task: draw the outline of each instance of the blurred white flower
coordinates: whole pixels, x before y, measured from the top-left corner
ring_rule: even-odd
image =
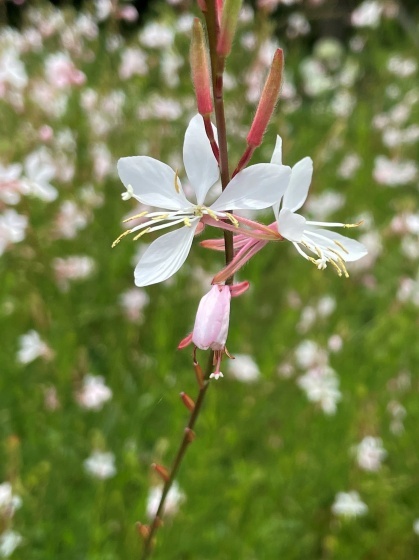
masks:
[[[106,452],[94,451],[89,458],[84,461],[84,466],[86,471],[90,474],[96,478],[103,480],[113,477],[116,473],[115,460],[115,456],[110,452]]]
[[[333,334],[328,340],[328,349],[332,352],[338,352],[342,349],[343,345],[343,341],[341,337],[337,334]]]
[[[96,14],[98,21],[103,21],[107,19],[111,14],[113,9],[112,2],[112,0],[94,0],[94,3]]]
[[[56,279],[61,288],[65,290],[68,289],[70,280],[79,280],[88,278],[95,270],[95,261],[91,258],[87,256],[72,256],[65,258],[58,258],[54,259],[52,264]]]
[[[20,497],[13,494],[12,486],[9,482],[5,482],[0,485],[0,516],[13,517],[15,511],[21,507],[22,501]]]
[[[383,447],[381,438],[378,438],[370,436],[366,436],[355,448],[357,461],[358,465],[365,470],[374,472],[379,470],[382,462],[388,454]]]
[[[4,165],[0,164],[0,200],[7,204],[16,204],[20,201],[22,188],[20,182],[20,178],[22,170],[22,166],[19,164]]]
[[[75,202],[66,199],[61,205],[58,213],[55,219],[55,235],[59,238],[71,239],[75,238],[79,230],[85,228],[88,222],[87,218],[84,212],[79,208]]]
[[[177,482],[175,481],[171,487],[166,498],[164,509],[164,515],[169,516],[175,515],[178,511],[180,506],[185,500],[185,494],[181,491]],[[155,486],[150,488],[147,499],[146,512],[148,518],[152,519],[157,511],[162,493],[162,486]]]
[[[386,186],[393,187],[407,184],[413,181],[417,178],[418,170],[417,164],[413,161],[409,160],[391,160],[383,156],[377,156],[374,161],[373,178],[379,183]]]
[[[19,347],[17,357],[18,362],[22,364],[27,364],[33,361],[39,357],[44,357],[48,358],[51,357],[51,350],[45,342],[41,338],[38,332],[34,330],[30,330],[25,334],[19,337]]]
[[[132,288],[121,294],[119,298],[120,304],[123,309],[124,313],[128,320],[135,322],[140,320],[143,316],[143,310],[145,306],[149,303],[149,297],[146,292],[140,288]]]
[[[2,255],[6,248],[11,244],[22,241],[25,237],[25,232],[28,224],[28,220],[26,216],[19,214],[14,209],[6,209],[0,216],[0,255]]]
[[[351,17],[351,22],[353,26],[358,27],[368,27],[375,28],[379,25],[383,9],[382,4],[377,0],[366,0],[361,4],[352,12]]]
[[[323,349],[316,343],[310,340],[304,340],[299,344],[295,350],[295,355],[297,364],[300,368],[305,369],[313,368],[313,367],[326,365],[328,361],[328,356],[327,352]]]
[[[19,90],[26,86],[28,80],[24,64],[21,62],[17,49],[8,49],[0,54],[0,97],[1,97],[6,86],[11,86]]]
[[[341,193],[329,190],[317,195],[311,195],[306,204],[307,209],[313,217],[319,220],[327,218],[327,217],[343,207],[345,203],[345,196]]]
[[[22,542],[22,538],[20,534],[12,530],[5,530],[0,536],[0,557],[4,558],[8,558],[12,555],[15,550]]]
[[[358,492],[354,491],[347,492],[340,492],[336,495],[335,500],[332,506],[332,512],[336,515],[340,517],[354,518],[360,516],[364,515],[368,512],[368,508],[366,504],[360,499]]]
[[[259,368],[254,360],[250,355],[244,354],[235,354],[234,359],[229,361],[228,369],[231,376],[242,382],[253,382],[257,380],[260,376],[260,372]]]
[[[45,72],[48,83],[59,89],[64,89],[73,85],[82,85],[86,80],[85,74],[76,67],[67,53],[59,52],[48,56],[45,61]]]
[[[121,61],[119,69],[119,77],[123,80],[128,79],[135,75],[143,76],[147,74],[148,70],[147,60],[147,56],[141,49],[137,48],[127,48],[122,51],[121,56]]]
[[[288,17],[287,24],[286,35],[291,39],[301,36],[307,35],[310,31],[311,27],[307,19],[303,13],[294,12]]]
[[[161,23],[154,22],[146,25],[142,30],[139,35],[139,40],[145,47],[166,49],[170,47],[173,42],[174,38],[174,33],[173,29]]]
[[[413,58],[405,58],[398,55],[394,55],[389,58],[387,65],[388,70],[398,77],[408,77],[414,74],[417,70],[418,66],[416,60]]]
[[[112,398],[112,390],[106,385],[102,376],[86,375],[83,380],[82,388],[76,393],[76,399],[79,405],[86,409],[99,410],[103,407],[103,404]]]
[[[355,153],[350,153],[345,156],[340,165],[337,172],[340,177],[344,179],[351,179],[359,168],[362,161],[359,155]]]
[[[419,535],[419,518],[415,520],[413,524],[413,530],[415,534]]]
[[[49,182],[56,176],[56,168],[52,156],[44,146],[26,156],[24,163],[24,176],[22,182],[27,192],[32,195],[46,202],[50,202],[56,199],[58,195],[58,191]]]
[[[311,368],[306,374],[298,378],[297,383],[301,389],[303,389],[309,401],[314,402],[319,404],[325,414],[335,414],[337,408],[337,404],[341,399],[341,393],[339,389],[339,379],[335,371],[329,366]]]

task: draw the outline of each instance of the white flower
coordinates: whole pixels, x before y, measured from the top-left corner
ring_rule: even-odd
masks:
[[[0,485],[0,515],[5,515],[8,517],[13,517],[15,510],[21,507],[22,501],[20,497],[13,494],[12,487],[9,482],[5,482]]]
[[[39,333],[34,330],[30,330],[29,332],[19,337],[19,349],[17,355],[18,362],[22,364],[27,364],[42,356],[48,358],[51,354],[51,350],[47,345],[40,337]]]
[[[112,392],[110,388],[106,386],[103,377],[88,375],[83,380],[83,384],[82,388],[78,393],[76,397],[78,402],[83,408],[95,410],[100,410],[103,406],[103,404],[112,398]]]
[[[360,498],[359,494],[355,491],[352,491],[348,493],[342,492],[338,493],[332,506],[332,511],[335,515],[349,518],[361,516],[366,514],[368,510],[367,506]]]
[[[171,487],[166,498],[164,509],[164,514],[168,516],[172,516],[176,514],[181,504],[185,499],[185,495],[180,489],[178,484],[175,480]],[[150,489],[147,499],[147,507],[146,505],[147,516],[151,519],[154,517],[161,499],[162,491],[162,486],[155,486]]]
[[[280,211],[277,203],[273,208],[278,224],[278,232],[285,238],[292,242],[296,249],[303,257],[316,265],[318,269],[325,269],[328,263],[332,264],[339,276],[348,276],[345,262],[356,261],[368,253],[361,243],[336,233],[316,227],[318,226],[331,227],[352,227],[352,224],[307,221],[304,217],[295,212],[304,204],[307,197],[313,171],[313,163],[310,157],[306,157],[300,161],[292,168],[290,180],[282,201],[282,207]],[[271,163],[282,164],[282,139],[278,136]],[[314,257],[306,253],[306,249],[314,255]]]
[[[224,210],[256,210],[270,207],[284,192],[290,176],[290,169],[282,165],[279,171],[279,194],[277,189],[278,167],[270,164],[256,164],[245,169],[236,175],[214,203],[208,207],[203,204],[209,190],[219,178],[219,169],[204,128],[203,118],[197,114],[190,122],[185,134],[183,156],[186,173],[196,196],[196,203],[190,201],[186,198],[177,173],[166,164],[147,156],[121,158],[118,163],[119,176],[127,189],[127,193],[135,198],[143,204],[165,209],[159,212],[146,212],[134,217],[147,217],[146,221],[123,233],[114,244],[127,234],[140,230],[135,239],[146,233],[181,224],[184,226],[162,236],[151,244],[138,263],[135,270],[135,284],[140,287],[166,280],[178,271],[188,256],[197,228],[202,218],[211,218],[218,221],[222,218],[227,218],[238,226],[238,221]]]
[[[25,175],[22,182],[29,193],[47,202],[51,202],[57,198],[58,194],[57,190],[50,184],[50,180],[54,178],[56,174],[56,168],[53,162],[52,157],[46,149],[41,148],[26,157],[24,164]]]
[[[341,394],[339,388],[339,379],[334,370],[328,366],[311,368],[307,373],[299,378],[297,382],[300,387],[304,390],[309,401],[314,402],[319,404],[325,414],[331,415],[336,413],[337,403],[341,398]]]
[[[22,241],[25,237],[25,232],[28,222],[27,216],[18,214],[14,209],[8,209],[2,214],[0,214],[0,255],[2,254],[8,245]]]
[[[413,530],[416,535],[419,535],[419,518],[415,520],[413,524]]]
[[[250,355],[242,354],[235,354],[234,359],[229,362],[229,370],[230,374],[238,380],[243,382],[250,383],[257,380],[260,375],[260,371],[258,366]]]
[[[5,530],[0,537],[0,557],[5,558],[10,557],[22,541],[21,535],[14,531],[10,530]]]
[[[366,436],[356,447],[357,464],[363,469],[369,471],[379,471],[382,462],[387,454],[382,445],[382,439],[370,436]]]
[[[382,5],[376,0],[366,0],[361,4],[352,12],[351,16],[351,20],[352,24],[356,27],[367,27],[376,28],[380,21],[381,16],[383,9]]]
[[[84,466],[87,472],[97,478],[103,480],[113,477],[116,473],[115,460],[115,456],[110,452],[104,452],[94,451],[89,458],[84,461]]]

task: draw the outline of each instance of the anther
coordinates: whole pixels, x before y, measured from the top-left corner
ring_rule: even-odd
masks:
[[[180,187],[178,183],[178,171],[176,168],[174,182],[175,191],[178,193],[180,193]]]
[[[333,242],[347,254],[349,254],[349,252],[344,246],[342,243],[336,240],[333,240]]]
[[[112,244],[112,248],[113,248],[120,242],[122,238],[131,233],[132,230],[130,229],[122,233]]]
[[[130,217],[124,220],[123,219],[123,223],[126,223],[135,219],[140,218],[141,218],[147,215],[149,213],[146,211],[140,213]]]
[[[132,239],[135,241],[137,240],[141,237],[147,233],[151,230],[151,227],[148,227],[142,231]]]
[[[231,222],[235,227],[239,227],[239,223],[238,221],[231,213],[225,212],[225,214]]]

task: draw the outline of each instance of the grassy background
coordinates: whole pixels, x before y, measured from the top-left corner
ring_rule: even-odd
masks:
[[[230,352],[251,354],[261,370],[260,378],[250,385],[228,376],[211,386],[194,441],[177,480],[187,500],[160,532],[155,559],[214,559],[412,559],[419,556],[419,539],[412,527],[419,514],[418,401],[418,308],[412,302],[401,302],[397,294],[402,278],[416,278],[418,261],[402,252],[402,238],[389,228],[394,216],[417,211],[418,179],[393,189],[379,184],[373,178],[374,159],[380,154],[395,160],[417,158],[417,144],[387,147],[372,122],[374,115],[389,111],[411,91],[418,97],[418,71],[407,77],[394,76],[386,67],[390,56],[416,57],[414,46],[397,21],[384,19],[378,28],[352,32],[366,44],[359,53],[349,49],[349,38],[331,75],[338,76],[349,59],[360,68],[354,82],[311,98],[305,92],[299,63],[313,52],[303,40],[281,37],[280,44],[286,48],[288,79],[295,84],[295,107],[285,99],[253,161],[269,160],[277,132],[284,137],[284,160],[291,165],[307,154],[315,160],[313,195],[331,190],[344,194],[345,204],[330,219],[346,222],[368,214],[364,229],[349,232],[355,237],[373,230],[383,246],[376,262],[352,273],[349,280],[339,279],[330,268],[320,273],[286,244],[267,246],[239,275],[252,283],[252,291],[233,302],[229,346]],[[10,480],[23,505],[12,518],[0,522],[20,533],[24,540],[12,557],[27,560],[109,560],[139,557],[140,545],[133,523],[144,520],[149,487],[156,483],[148,465],[154,461],[170,464],[188,415],[178,396],[179,392],[196,393],[190,353],[176,351],[177,342],[190,330],[198,302],[206,288],[195,271],[211,274],[220,267],[221,259],[196,245],[187,263],[172,281],[145,289],[150,299],[141,322],[129,322],[120,308],[120,294],[133,287],[132,262],[137,245],[127,240],[111,251],[130,203],[122,203],[114,163],[121,156],[144,153],[173,164],[180,161],[184,129],[195,108],[187,65],[188,33],[175,30],[180,15],[168,7],[160,12],[159,21],[176,33],[171,52],[182,58],[178,84],[170,86],[162,75],[161,62],[165,49],[146,48],[148,75],[122,80],[117,76],[121,57],[127,46],[139,45],[136,33],[122,38],[111,23],[101,23],[97,39],[78,38],[83,48],[69,53],[88,78],[84,86],[67,89],[68,107],[61,117],[51,117],[31,100],[31,92],[43,75],[43,63],[48,54],[64,50],[62,28],[45,37],[40,50],[21,53],[30,81],[23,92],[23,110],[13,110],[9,101],[0,99],[0,138],[3,165],[22,160],[39,146],[38,127],[48,123],[56,134],[70,128],[77,147],[64,153],[76,166],[72,181],[52,180],[60,195],[53,203],[25,196],[15,209],[30,219],[25,240],[8,248],[0,259],[0,326],[2,335],[0,373],[0,482]],[[333,333],[342,337],[343,350],[330,355],[330,363],[339,375],[342,396],[335,415],[326,415],[306,397],[295,381],[305,372],[295,365],[295,348],[306,338],[325,348]],[[257,55],[244,50],[239,38],[252,30],[260,43],[270,33],[267,21],[260,16],[255,23],[243,23],[227,71],[237,80],[226,96],[232,162],[240,156],[254,107],[245,97],[245,73]],[[89,211],[89,224],[72,239],[58,239],[53,226],[61,203],[70,199],[86,212],[80,189],[88,182],[103,199],[103,205]],[[97,131],[80,101],[86,88],[94,89],[101,100],[115,89],[125,93],[124,106],[105,133]],[[94,274],[62,291],[53,274],[53,259],[85,254],[95,260]],[[114,395],[98,412],[82,409],[74,396],[87,373],[103,376]],[[350,451],[366,435],[381,437],[388,455],[379,472],[364,472]],[[18,338],[32,328],[37,330],[55,354],[51,360],[40,358],[27,365],[17,363]],[[352,520],[339,519],[330,511],[337,492],[357,490],[368,507],[368,515]],[[113,452],[118,473],[106,481],[93,479],[82,466],[94,448]],[[138,120],[137,111],[152,106],[155,95],[178,102],[182,113],[174,121],[152,116]],[[336,311],[306,328],[301,313],[327,294],[336,300]],[[94,173],[93,147],[103,144],[109,149],[113,164],[103,180]],[[354,108],[342,117],[333,113],[332,104],[336,92],[345,90],[354,98]],[[336,171],[347,153],[357,154],[362,164],[350,179],[342,179]],[[404,430],[393,433],[391,402],[405,407]],[[45,389],[54,387],[60,404],[54,411],[45,406]],[[414,103],[403,128],[418,122],[418,102]],[[278,374],[278,365],[290,363],[294,372],[288,379]],[[65,29],[74,29],[75,13],[65,12]],[[47,148],[57,162],[61,151],[53,140]],[[118,46],[109,51],[111,37]]]

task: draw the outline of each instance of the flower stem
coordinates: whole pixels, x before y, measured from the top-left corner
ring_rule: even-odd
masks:
[[[162,517],[164,512],[164,507],[167,496],[179,469],[187,449],[193,438],[193,430],[203,404],[206,392],[209,386],[209,376],[213,369],[213,352],[211,351],[209,355],[204,381],[199,391],[194,408],[190,415],[189,420],[185,429],[184,434],[179,447],[171,468],[169,477],[164,486],[158,508],[144,540],[144,549],[140,560],[147,560],[152,552],[154,535],[161,524]]]

